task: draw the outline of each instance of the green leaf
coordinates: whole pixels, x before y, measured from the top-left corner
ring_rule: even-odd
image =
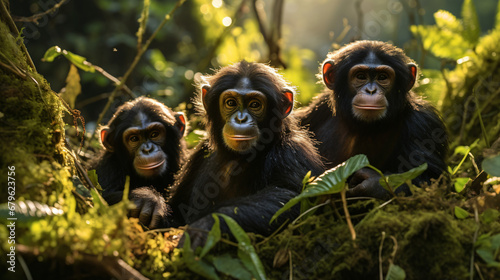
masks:
[[[441,29],[446,29],[454,33],[460,34],[463,33],[463,26],[461,21],[457,19],[454,15],[447,11],[443,10],[438,10],[434,15],[437,27]]]
[[[224,254],[224,255],[213,257],[212,263],[218,271],[219,271],[236,279],[247,280],[251,280],[252,276],[250,272],[243,266],[242,262],[238,259],[233,258],[228,254]]]
[[[421,38],[424,49],[428,50],[436,56],[442,58],[457,60],[465,56],[468,50],[472,49],[474,47],[471,43],[464,39],[461,35],[446,29],[441,29],[436,26],[411,26],[410,29],[412,33]]]
[[[469,181],[471,179],[467,178],[456,178],[454,184],[455,191],[458,193],[462,192],[465,187],[465,186]]]
[[[489,174],[489,175],[496,176],[500,176],[500,155],[498,155],[496,156],[487,158],[483,160],[482,165],[483,170]]]
[[[97,190],[102,191],[102,187],[100,185],[98,181],[98,176],[95,169],[91,170],[88,170],[87,173],[88,176],[93,185],[95,186]]]
[[[104,214],[107,208],[108,208],[108,204],[107,203],[102,197],[95,189],[91,189],[90,191],[94,205],[98,211],[99,213]]]
[[[62,93],[62,98],[67,102],[70,107],[74,109],[75,107],[75,102],[77,97],[81,92],[80,76],[79,76],[77,68],[72,64],[71,63],[70,69],[68,75],[66,79],[66,85],[63,92]]]
[[[500,217],[500,211],[494,209],[488,208],[480,215],[480,219],[482,223],[487,224],[489,224],[493,222],[498,220]]]
[[[79,68],[87,72],[95,72],[95,69],[93,65],[87,61],[85,57],[80,56],[70,52],[66,50],[64,50],[57,46],[52,46],[54,47],[49,48],[44,55],[42,61],[51,62],[57,57],[60,55],[62,55],[67,59],[73,64]]]
[[[220,241],[221,237],[220,221],[218,216],[216,214],[212,214],[213,217],[215,222],[210,231],[208,235],[207,240],[200,254],[200,258],[203,258],[215,245],[217,243]]]
[[[239,226],[235,220],[228,216],[223,214],[216,214],[224,219],[229,228],[231,232],[238,242],[238,256],[247,269],[251,272],[253,277],[257,279],[266,279],[264,268],[254,248],[251,243],[251,241],[246,232]]]
[[[468,217],[469,217],[469,213],[465,210],[457,206],[455,206],[454,209],[455,216],[459,219],[464,219]]]
[[[69,61],[79,68],[87,72],[95,72],[95,67],[94,69],[93,65],[86,61],[86,58],[75,54],[65,50],[63,50],[62,53]]]
[[[385,280],[404,280],[406,277],[405,271],[400,267],[391,263],[388,270]]]
[[[8,223],[8,218],[17,218],[17,221],[22,222],[29,222],[42,219],[48,216],[52,216],[64,214],[62,210],[34,201],[26,201],[17,201],[14,203],[5,203],[0,205],[0,218]]]
[[[281,214],[292,207],[304,198],[336,193],[340,192],[345,186],[345,182],[349,176],[360,169],[369,165],[369,161],[365,155],[360,154],[352,157],[343,163],[325,172],[308,185],[302,193],[293,198],[274,214],[270,222],[271,223]]]
[[[480,237],[476,243],[476,253],[486,262],[488,266],[500,268],[500,254],[497,253],[500,249],[500,233],[492,236],[485,234]]]
[[[54,59],[60,55],[62,51],[60,47],[56,46],[53,46],[46,51],[43,58],[42,57],[42,61],[48,62],[52,62]]]
[[[462,7],[462,16],[464,31],[463,36],[470,44],[476,45],[480,37],[481,30],[480,29],[479,22],[475,6],[472,0],[465,0]]]
[[[385,176],[385,181],[382,177],[379,182],[383,187],[387,189],[387,183],[389,184],[390,188],[394,191],[406,182],[414,179],[423,173],[427,168],[427,163],[423,163],[423,164],[408,171],[403,173],[397,174],[392,174]]]
[[[183,248],[183,259],[189,269],[194,272],[208,279],[216,279],[216,280],[220,279],[217,274],[214,267],[209,264],[200,258],[196,258],[193,251],[191,247],[191,243],[189,235],[186,231],[184,235],[184,239],[185,237]]]

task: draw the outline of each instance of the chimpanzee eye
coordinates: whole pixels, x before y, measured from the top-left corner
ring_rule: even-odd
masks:
[[[152,131],[150,134],[150,138],[155,138],[159,136],[161,134],[157,131]]]
[[[129,137],[129,141],[132,142],[138,142],[139,141],[139,137],[135,135],[133,135]]]
[[[261,107],[261,103],[257,101],[254,101],[250,103],[249,107],[253,109],[257,109]]]
[[[225,103],[227,107],[233,107],[237,106],[237,104],[235,100],[233,99],[227,99]]]
[[[382,81],[387,79],[389,77],[385,74],[379,74],[378,76],[378,80],[382,80]]]
[[[356,73],[356,78],[360,80],[365,80],[367,78],[365,73],[358,73],[357,75]]]

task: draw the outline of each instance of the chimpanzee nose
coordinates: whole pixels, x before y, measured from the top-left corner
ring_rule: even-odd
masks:
[[[144,143],[142,147],[142,149],[143,153],[148,154],[153,151],[153,147],[154,148],[152,144],[150,143]]]
[[[243,112],[238,112],[238,113],[235,118],[236,122],[240,124],[244,123],[248,121],[248,117],[247,114],[241,113]]]
[[[368,85],[365,87],[365,91],[369,94],[375,94],[377,91],[377,86],[375,85]]]

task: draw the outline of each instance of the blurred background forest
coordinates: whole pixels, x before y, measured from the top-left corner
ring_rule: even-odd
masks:
[[[418,32],[411,32],[411,25],[436,25],[435,14],[439,10],[446,10],[458,18],[462,15],[462,1],[450,0],[421,1],[415,0],[340,1],[319,0],[303,1],[299,0],[253,1],[191,0],[185,2],[174,15],[172,20],[159,32],[128,80],[127,85],[135,96],[148,95],[163,102],[168,106],[188,111],[192,109],[189,101],[195,91],[193,84],[202,74],[211,73],[211,69],[244,59],[251,61],[270,62],[273,66],[283,69],[282,73],[299,91],[298,100],[303,106],[322,89],[315,76],[320,63],[328,52],[354,40],[363,39],[388,41],[400,47],[424,69],[455,68],[453,57],[439,56],[425,49]],[[70,64],[61,56],[51,63],[41,61],[45,52],[54,45],[84,57],[91,63],[99,66],[115,77],[122,77],[137,53],[137,41],[138,19],[143,8],[142,2],[130,0],[106,1],[67,1],[56,10],[35,20],[26,17],[49,10],[57,2],[53,1],[18,0],[11,2],[11,11],[24,36],[26,45],[39,72],[46,77],[54,91],[59,91],[65,86]],[[102,75],[79,70],[82,93],[77,96],[74,107],[81,111],[89,132],[95,128],[95,123],[114,87],[113,83]],[[481,35],[494,28],[497,0],[474,1]],[[149,36],[157,27],[165,15],[175,5],[175,1],[152,1],[145,36]],[[103,124],[108,120],[114,109],[132,96],[122,92],[104,117]],[[435,104],[439,102],[445,88],[439,86],[437,91],[423,90]],[[426,79],[420,80],[423,86],[430,84],[433,78],[440,78],[439,72],[429,71]],[[470,47],[465,43],[458,47],[466,50]]]

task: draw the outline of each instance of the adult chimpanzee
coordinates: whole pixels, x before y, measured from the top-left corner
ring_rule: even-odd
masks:
[[[204,77],[198,100],[197,109],[204,115],[208,137],[197,146],[196,150],[182,170],[173,188],[173,195],[169,201],[173,212],[173,225],[189,224],[188,230],[194,247],[205,243],[206,231],[210,230],[214,222],[211,213],[222,213],[234,218],[244,230],[267,235],[276,230],[282,223],[295,217],[298,213],[297,208],[281,216],[277,222],[269,223],[273,214],[301,191],[303,178],[310,169],[313,174],[319,174],[323,167],[316,150],[307,132],[298,128],[296,118],[289,116],[293,106],[293,91],[281,76],[272,68],[263,64],[243,61],[223,68],[212,76]],[[228,232],[227,227],[223,225],[222,230]]]
[[[138,206],[130,212],[132,217],[138,217],[143,224],[151,228],[165,226],[168,213],[165,200],[162,195],[166,193],[166,188],[173,183],[175,174],[180,168],[185,156],[185,144],[183,136],[186,125],[185,116],[181,113],[176,113],[161,103],[151,98],[140,97],[119,107],[107,126],[101,128],[101,140],[105,149],[102,154],[93,165],[97,172],[100,185],[103,187],[103,197],[110,204],[115,204],[122,199],[126,175],[130,175],[130,193],[129,198]]]
[[[303,125],[307,126],[317,136],[319,153],[326,159],[325,166],[330,167],[336,166],[356,154],[365,154],[373,165],[385,173],[401,173],[426,162],[429,168],[412,182],[417,185],[440,176],[445,169],[444,158],[447,152],[448,146],[446,129],[439,115],[431,105],[415,95],[411,90],[417,78],[417,66],[402,50],[387,43],[376,41],[358,41],[345,46],[337,51],[329,54],[323,64],[321,74],[327,90],[316,98],[310,105],[297,113]],[[378,198],[388,198],[388,193],[378,183],[380,177],[372,170],[367,168],[359,171],[351,178],[348,196],[370,196]],[[410,194],[408,186],[403,186],[398,190]]]

